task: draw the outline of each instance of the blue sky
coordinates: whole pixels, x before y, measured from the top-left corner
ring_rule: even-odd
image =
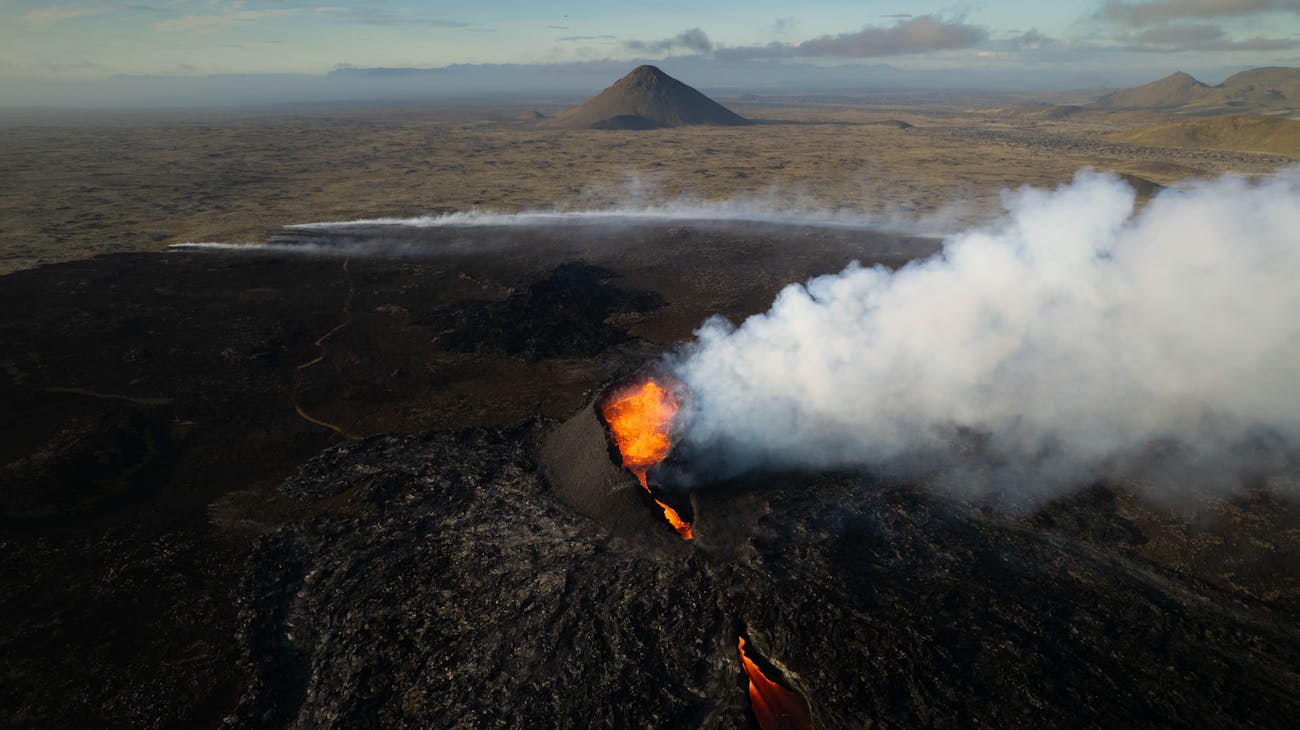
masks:
[[[1067,63],[1177,65],[1177,56],[1218,54],[1226,66],[1300,62],[1300,0],[1155,0],[1144,2],[999,2],[936,4],[831,1],[795,3],[762,0],[621,2],[582,0],[535,2],[480,0],[473,2],[267,2],[231,0],[178,0],[34,2],[30,0],[0,0],[0,74],[10,76],[282,72],[322,73],[340,64],[363,66],[439,66],[458,63],[538,63],[678,55],[781,44],[790,46],[793,59],[801,42],[871,29],[891,29],[927,16],[940,23],[929,36],[918,34],[914,46],[854,47],[812,56],[822,63],[887,59],[892,65],[937,67],[998,59],[1025,64]],[[709,45],[672,45],[669,40],[696,29]],[[944,28],[974,28],[945,48],[939,36]],[[1014,43],[1029,32],[1036,43]]]
[[[278,73],[324,74],[337,67],[438,67],[456,64],[527,64],[554,68],[557,74],[574,65],[652,60],[694,68],[787,65],[885,64],[906,71],[1037,72],[1065,77],[1091,74],[1158,77],[1175,69],[1230,70],[1262,65],[1300,65],[1300,0],[1092,0],[1074,3],[1035,1],[921,3],[827,0],[798,3],[761,0],[618,2],[612,0],[432,2],[303,2],[296,0],[0,0],[0,79],[100,78],[122,74],[175,76]]]

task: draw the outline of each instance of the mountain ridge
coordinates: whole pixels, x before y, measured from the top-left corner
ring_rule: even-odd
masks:
[[[1144,85],[1112,91],[1088,105],[1094,108],[1120,110],[1147,109],[1174,113],[1209,115],[1253,112],[1283,116],[1295,116],[1300,113],[1300,68],[1275,66],[1250,69],[1234,74],[1217,85],[1208,85],[1181,71]]]

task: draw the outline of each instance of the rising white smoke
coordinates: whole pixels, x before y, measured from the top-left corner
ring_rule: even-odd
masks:
[[[1204,485],[1232,483],[1245,467],[1261,475],[1293,468],[1300,439],[1300,168],[1255,181],[1229,176],[1164,190],[1139,212],[1132,189],[1116,177],[1086,171],[1055,191],[1026,189],[1006,195],[1007,220],[994,228],[948,237],[940,254],[895,271],[857,266],[784,289],[767,312],[735,326],[717,317],[706,322],[670,367],[693,393],[685,417],[685,448],[706,454],[720,476],[756,467],[889,467],[966,489],[1014,492],[1060,488],[1102,476],[1129,476],[1175,488],[1187,478]]]

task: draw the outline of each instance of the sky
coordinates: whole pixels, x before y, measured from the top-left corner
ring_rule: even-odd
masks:
[[[0,0],[0,80],[25,82],[1,88],[33,88],[36,82],[134,76],[198,77],[235,74],[326,74],[338,68],[434,68],[506,64],[528,66],[521,85],[538,83],[529,73],[551,73],[560,87],[565,76],[581,69],[649,61],[695,70],[717,83],[765,75],[763,71],[853,66],[888,68],[904,73],[1007,75],[1032,74],[1061,81],[1154,79],[1178,69],[1222,76],[1235,70],[1264,65],[1300,65],[1300,0],[1090,0],[1072,3],[1029,1],[931,3],[815,0],[799,3],[758,0],[619,2],[614,0],[430,2],[393,1],[368,3],[235,0]]]

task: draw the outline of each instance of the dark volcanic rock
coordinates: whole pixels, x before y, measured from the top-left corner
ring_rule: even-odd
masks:
[[[105,256],[12,273],[0,279],[0,397],[5,417],[0,452],[0,644],[4,649],[2,727],[221,727],[251,682],[236,658],[236,589],[258,536],[305,521],[358,515],[348,494],[318,499],[289,498],[276,489],[294,468],[345,436],[502,426],[533,417],[564,418],[590,400],[593,389],[637,367],[715,313],[735,318],[763,310],[784,284],[843,267],[851,258],[895,267],[934,248],[934,241],[864,232],[727,224],[685,238],[661,226],[421,228],[372,226],[296,232],[302,250],[178,251]],[[590,358],[453,351],[420,316],[505,301],[514,292],[542,309],[523,312],[529,327],[569,321],[568,307],[588,307],[588,294],[604,304],[578,317],[577,331],[622,342],[606,350],[574,340],[555,352],[598,351]],[[575,272],[579,287],[557,282],[560,293],[526,294],[564,262],[576,259],[618,272],[621,294],[597,273]],[[637,289],[652,291],[671,304],[640,314],[639,309]],[[294,542],[310,560],[314,542]],[[293,696],[269,701],[298,707]]]
[[[860,727],[866,719],[881,727],[987,726],[992,727],[1104,727],[1129,726],[1285,727],[1300,706],[1300,636],[1286,616],[1108,549],[940,500],[908,488],[864,485],[846,477],[784,479],[751,536],[753,556],[728,585],[726,604],[810,700],[820,727]]]
[[[1284,727],[1300,708],[1300,635],[1283,614],[1073,535],[1086,518],[1069,519],[1062,511],[1091,509],[1096,496],[1054,505],[1061,532],[1036,520],[1007,517],[850,474],[753,477],[696,493],[696,541],[662,542],[667,526],[649,523],[643,540],[617,515],[579,516],[561,498],[573,485],[545,483],[534,460],[542,435],[532,427],[374,439],[326,451],[284,484],[284,493],[319,503],[321,516],[284,527],[260,541],[246,582],[241,634],[252,679],[236,716],[244,726],[344,727],[363,726],[585,727],[589,726],[742,727],[750,723],[735,641],[742,631],[785,682],[808,698],[818,727],[1202,725],[1220,727]],[[560,473],[559,478],[617,480],[594,467]],[[600,520],[619,522],[613,533]]]
[[[934,242],[792,227],[726,228],[693,221],[688,229],[559,227],[520,231],[393,228],[312,233],[336,258],[277,252],[133,254],[58,265],[4,276],[0,295],[0,393],[8,424],[0,443],[0,613],[5,727],[201,727],[242,726],[734,727],[749,725],[736,636],[808,698],[819,726],[1288,725],[1296,713],[1300,508],[1259,495],[1217,504],[1204,522],[1117,491],[1090,490],[1016,519],[848,475],[769,476],[710,486],[692,496],[697,540],[681,543],[632,479],[614,465],[589,403],[600,386],[632,372],[716,312],[735,319],[764,310],[785,283],[839,268],[852,258],[892,266],[932,250]],[[586,343],[528,344],[529,327],[595,338],[642,337],[575,359]],[[493,352],[455,352],[441,339],[458,308],[469,310],[460,325],[494,339]],[[642,314],[633,288],[652,290],[670,304]],[[561,419],[581,409],[582,417],[551,427],[502,428],[532,418]],[[320,450],[345,438],[331,423],[354,435],[408,432]],[[619,272],[618,289],[600,271],[561,263],[578,259]],[[368,239],[399,245],[391,257],[365,247]]]
[[[534,360],[559,357],[590,357],[610,347],[631,340],[626,331],[606,323],[611,315],[623,313],[646,313],[664,305],[664,299],[654,292],[623,290],[604,281],[615,276],[613,271],[579,262],[568,262],[555,268],[548,277],[530,285],[526,291],[512,294],[504,301],[459,307],[449,312],[433,315],[426,321],[435,327],[446,327],[439,336],[439,343],[451,350],[466,352],[485,352]]]
[[[610,549],[605,531],[548,497],[531,459],[534,429],[509,431],[474,430],[454,435],[379,437],[357,446],[340,446],[307,463],[284,487],[292,495],[332,495],[338,512],[283,529],[261,541],[247,581],[242,634],[253,679],[236,714],[242,726],[353,727],[380,725],[392,727],[653,727],[728,726],[739,713],[738,663],[727,649],[736,640],[699,555]]]
[[[172,446],[169,439],[167,424],[156,417],[110,403],[88,408],[28,455],[7,464],[0,464],[0,482],[5,484],[0,514],[7,520],[44,520],[52,518],[82,518],[136,501],[155,491],[170,467]]]

